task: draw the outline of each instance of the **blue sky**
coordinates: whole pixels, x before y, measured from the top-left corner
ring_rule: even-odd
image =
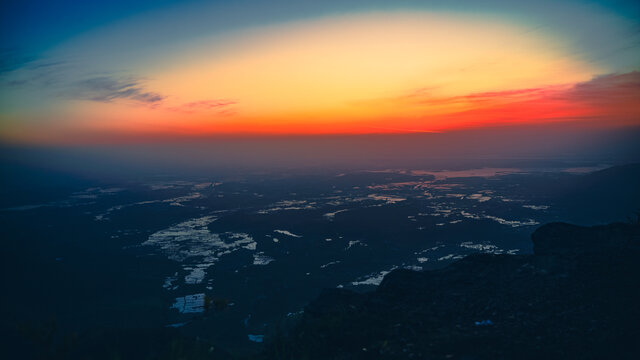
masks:
[[[3,1],[1,5],[1,39],[3,48],[20,49],[27,53],[38,53],[76,35],[117,21],[135,16],[146,12],[204,4],[224,4],[224,1],[137,0],[133,1],[121,0],[98,0],[88,1],[66,0],[51,1],[41,0],[22,0],[20,1]],[[414,6],[429,8],[440,8],[455,7],[459,9],[480,9],[485,8],[490,11],[495,11],[501,8],[528,8],[537,1],[395,1],[391,2],[375,1],[239,1],[249,15],[244,21],[264,21],[263,13],[277,20],[302,16],[310,16],[337,11],[376,9],[382,7],[393,7]],[[580,1],[579,3],[600,6],[637,22],[640,16],[640,4],[635,0],[600,1]],[[569,14],[563,14],[569,23],[576,20]],[[277,8],[277,12],[270,12],[268,8]]]

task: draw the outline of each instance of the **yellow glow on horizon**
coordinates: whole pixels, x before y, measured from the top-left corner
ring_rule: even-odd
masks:
[[[169,101],[180,102],[204,99],[233,99],[237,101],[238,121],[258,122],[262,119],[284,123],[300,121],[326,123],[363,120],[385,116],[436,115],[465,109],[465,104],[422,105],[418,102],[399,105],[396,100],[422,89],[424,97],[435,98],[473,93],[573,83],[587,80],[598,70],[567,57],[558,50],[562,43],[540,37],[512,24],[492,23],[480,19],[428,13],[375,14],[330,18],[257,30],[229,40],[232,44],[201,46],[186,54],[182,62],[177,55],[170,66],[150,75],[150,86],[162,93],[175,94]]]
[[[161,101],[147,102],[124,96],[102,101],[63,99],[55,102],[55,107],[34,108],[15,116],[4,114],[2,134],[5,139],[44,141],[48,138],[56,142],[81,140],[83,134],[113,138],[132,136],[138,137],[231,134],[328,134],[442,131],[467,127],[588,117],[602,110],[552,96],[554,91],[567,91],[577,83],[588,81],[603,70],[572,55],[572,48],[561,38],[502,19],[454,13],[406,12],[377,12],[364,14],[336,16],[251,29],[201,38],[153,53],[166,55],[131,63],[131,71],[143,80],[136,83],[140,91],[163,95]]]

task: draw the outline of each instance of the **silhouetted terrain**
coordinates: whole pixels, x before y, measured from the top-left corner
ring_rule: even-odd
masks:
[[[306,308],[300,324],[287,336],[281,336],[269,349],[264,357],[278,359],[525,359],[601,359],[640,358],[640,316],[640,223],[614,223],[606,226],[582,227],[561,223],[550,223],[539,228],[533,233],[534,255],[516,255],[474,254],[439,270],[420,272],[402,269],[391,272],[374,292],[360,294],[344,289],[326,290]]]
[[[432,169],[394,169],[351,171],[249,173],[242,175],[152,176],[122,180],[85,178],[62,172],[10,163],[1,165],[0,225],[2,277],[0,358],[41,359],[244,359],[256,356],[279,359],[378,357],[388,358],[427,355],[458,358],[516,358],[522,355],[562,357],[560,349],[576,356],[599,356],[628,351],[625,341],[635,336],[636,266],[637,244],[627,235],[638,230],[628,219],[640,205],[640,164],[603,168],[607,165],[579,163],[560,166]],[[583,225],[605,224],[627,220],[627,224],[586,228],[560,224],[537,229],[533,245],[529,237],[541,224],[562,222]]]

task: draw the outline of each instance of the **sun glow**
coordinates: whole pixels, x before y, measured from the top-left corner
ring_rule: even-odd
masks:
[[[620,89],[632,89],[639,76],[633,72],[603,85],[601,75],[611,71],[580,57],[571,40],[548,28],[539,28],[504,17],[455,12],[385,11],[332,16],[218,32],[166,44],[166,48],[150,45],[140,52],[122,36],[127,27],[102,31],[62,45],[52,52],[52,58],[73,57],[75,62],[58,66],[53,59],[43,75],[27,68],[16,71],[14,83],[33,83],[5,94],[1,136],[18,141],[63,142],[99,138],[173,136],[204,136],[220,134],[349,134],[445,131],[472,127],[582,120],[600,116],[607,117],[608,124],[637,122],[638,107],[628,94],[620,96]],[[618,86],[601,93],[608,99],[603,101],[597,91],[586,101],[580,89],[594,87],[589,83],[597,80],[599,86]],[[15,111],[11,108],[36,96],[39,101]],[[126,69],[128,71],[96,72],[95,68]]]
[[[588,80],[597,70],[558,52],[559,41],[525,34],[526,30],[510,24],[492,23],[480,19],[432,14],[394,13],[332,18],[262,29],[231,38],[222,46],[199,44],[194,51],[172,60],[172,65],[158,70],[152,76],[151,87],[163,93],[176,94],[167,103],[178,109],[181,102],[209,99],[230,99],[234,102],[232,114],[192,113],[194,123],[209,129],[282,132],[317,131],[325,126],[325,131],[373,131],[370,123],[407,119],[424,130],[429,130],[430,124],[428,120],[416,124],[415,119],[466,111],[478,105],[462,101],[452,102],[432,100],[468,94],[573,83]]]

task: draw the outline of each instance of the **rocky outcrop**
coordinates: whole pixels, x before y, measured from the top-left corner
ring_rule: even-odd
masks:
[[[480,254],[469,256],[443,269],[424,272],[396,270],[387,275],[375,292],[361,294],[339,289],[326,290],[306,308],[303,318],[291,333],[275,338],[262,357],[281,359],[602,359],[623,359],[640,358],[640,257],[640,223],[621,223],[592,227],[582,227],[560,223],[541,226],[532,236],[535,254],[531,255],[502,255]]]
[[[532,235],[535,255],[569,255],[579,253],[610,251],[624,248],[628,246],[637,245],[640,241],[640,233],[637,226],[621,223],[616,223],[602,226],[584,227],[563,223],[551,223],[537,229]]]

